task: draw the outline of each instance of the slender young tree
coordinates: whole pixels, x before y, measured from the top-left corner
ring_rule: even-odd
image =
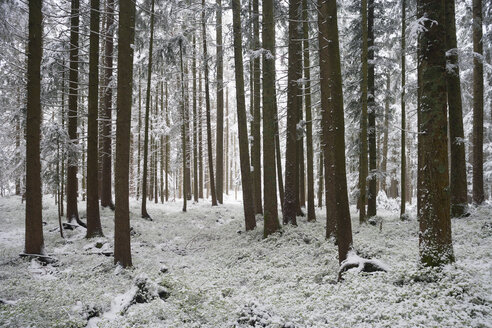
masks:
[[[203,127],[202,104],[202,77],[201,70],[198,74],[198,180],[199,178],[198,186],[199,198],[203,198],[204,181],[203,162],[203,133],[202,129]]]
[[[240,0],[232,0],[233,22],[234,54],[236,88],[237,116],[239,139],[240,160],[243,197],[243,205],[245,217],[245,224],[246,230],[251,230],[256,227],[256,223],[254,210],[253,195],[250,179],[250,166],[247,128],[246,107],[245,103],[244,86],[243,60],[242,53],[242,39],[240,15]]]
[[[368,46],[367,13],[367,0],[362,0],[361,4],[362,28],[362,52],[361,50],[362,58],[362,70],[361,93],[362,112],[360,120],[359,153],[359,202],[358,206],[359,208],[359,222],[362,223],[366,222],[366,191],[368,171],[367,140],[367,122],[368,100]]]
[[[152,65],[153,42],[154,34],[154,10],[155,0],[152,0],[151,6],[150,29],[150,36],[149,53],[147,73],[146,107],[145,109],[144,130],[144,145],[143,166],[142,189],[142,198],[141,213],[141,217],[146,219],[151,220],[151,218],[147,211],[147,199],[148,171],[148,159],[149,137],[149,123],[150,107],[151,87]]]
[[[124,267],[132,267],[130,236],[129,190],[129,162],[131,119],[131,114],[133,74],[133,49],[135,30],[135,2],[132,0],[119,0],[119,22],[118,53],[117,104],[118,112],[117,116],[116,139],[115,182],[115,215],[114,260],[115,264],[119,264]],[[141,197],[146,198],[145,193]]]
[[[198,172],[198,155],[197,138],[198,130],[197,126],[198,122],[197,113],[197,73],[196,58],[197,54],[196,47],[196,36],[194,33],[192,38],[193,46],[192,70],[193,78],[193,138],[193,191],[194,201],[198,203],[199,197]]]
[[[253,137],[251,151],[251,164],[254,170],[252,176],[254,189],[255,207],[255,214],[263,214],[262,203],[261,176],[261,110],[260,106],[261,96],[261,87],[260,76],[261,72],[260,65],[260,56],[255,55],[252,61],[252,75],[251,73],[253,91],[252,96],[252,110],[253,120],[251,124],[252,130],[251,132]],[[259,15],[259,0],[252,0],[252,28],[253,37],[252,41],[253,51],[258,51],[260,48],[260,37],[259,32],[260,28]]]
[[[90,23],[90,43],[89,74],[88,114],[88,129],[87,162],[87,226],[86,239],[103,235],[99,210],[98,169],[98,109],[99,55],[99,48],[100,0],[91,0]]]
[[[160,189],[161,203],[164,203],[165,198],[164,189],[164,178],[165,146],[165,142],[164,135],[162,132],[160,135]],[[165,118],[164,96],[164,83],[162,80],[160,84],[161,94],[161,119]]]
[[[406,15],[406,0],[402,0],[402,14],[401,49],[401,89],[402,87],[401,96],[401,169],[401,195],[400,215],[402,219],[406,214],[406,110],[405,105],[406,85]]]
[[[305,82],[304,89],[304,94],[306,117],[306,137],[307,159],[307,206],[307,221],[316,221],[314,199],[314,174],[313,151],[312,128],[311,92],[310,58],[309,37],[308,5],[307,0],[302,0],[303,12],[303,49],[304,71],[304,78]],[[304,175],[300,176],[304,179]]]
[[[181,116],[182,120],[181,125],[182,149],[183,165],[183,206],[182,211],[185,212],[187,211],[187,196],[188,188],[187,188],[189,176],[186,172],[187,170],[187,144],[186,140],[187,136],[186,122],[186,118],[185,91],[185,84],[184,80],[185,78],[183,64],[183,39],[179,39],[179,45],[180,67],[181,77],[180,81],[181,87],[181,101],[180,99],[181,107]]]
[[[209,77],[208,66],[208,59],[206,31],[205,6],[205,0],[202,0],[202,34],[204,66],[205,90],[206,114],[207,135],[208,155],[208,167],[209,171],[208,175],[210,187],[210,191],[212,199],[212,206],[217,206],[217,201],[214,176],[213,157],[212,141],[210,105]]]
[[[216,42],[217,64],[216,75],[217,73],[217,103],[216,142],[216,166],[217,170],[216,181],[216,192],[218,203],[223,204],[223,193],[224,167],[223,163],[224,159],[223,139],[224,133],[224,106],[223,83],[223,56],[222,33],[222,5],[221,0],[216,1],[217,6],[216,15]]]
[[[71,0],[71,11],[70,22],[71,26],[70,33],[70,58],[69,85],[68,108],[68,134],[70,141],[74,146],[78,144],[77,133],[78,111],[77,107],[78,95],[78,79],[79,47],[79,14],[80,0]],[[67,183],[66,187],[67,201],[67,209],[66,214],[68,222],[75,220],[79,225],[86,226],[79,218],[77,201],[78,191],[78,183],[77,174],[78,168],[76,159],[70,158],[67,164]]]
[[[371,217],[376,215],[377,182],[376,175],[377,171],[376,162],[376,113],[375,90],[375,75],[374,52],[374,0],[368,0],[367,27],[367,45],[368,49],[367,56],[368,63],[367,80],[367,88],[368,126],[367,132],[368,136],[369,152],[369,164],[368,187],[368,201],[367,216]]]
[[[386,88],[385,103],[384,118],[383,135],[381,163],[381,170],[384,175],[381,180],[381,184],[380,189],[386,193],[387,188],[386,183],[386,175],[388,159],[388,149],[389,127],[389,119],[390,103],[390,99],[391,89],[390,91],[391,83],[391,76],[389,72],[386,75]]]
[[[484,82],[483,75],[483,44],[482,21],[482,0],[473,0],[473,23],[472,25],[473,33],[473,115],[473,200],[474,204],[481,204],[484,200],[483,173],[483,86]]]
[[[42,195],[41,172],[40,149],[41,128],[42,114],[40,97],[41,91],[41,75],[42,41],[43,34],[42,23],[42,0],[38,1],[29,1],[29,29],[28,50],[27,73],[27,101],[26,124],[26,190],[25,195],[26,199],[25,226],[25,244],[24,253],[29,254],[44,254],[43,222],[42,221]]]
[[[419,32],[418,61],[418,133],[418,159],[418,175],[419,173],[417,196],[418,204],[420,259],[423,264],[433,266],[452,262],[454,259],[451,235],[450,206],[447,143],[446,87],[446,73],[445,14],[444,1],[440,2],[429,0],[417,0],[418,17],[426,17],[423,29]]]
[[[168,132],[167,131],[165,138],[166,149],[165,150],[166,155],[165,156],[165,199],[167,203],[169,196],[169,183],[168,178],[169,172],[169,168],[170,146],[170,137]],[[165,106],[165,117],[166,127],[169,127],[170,123],[169,118],[168,95],[168,85],[166,80],[165,87],[165,95],[166,99]]]
[[[273,0],[262,0],[263,16],[263,21],[262,38],[263,46],[266,52],[263,55],[263,157],[263,163],[264,213],[264,238],[280,229],[280,224],[278,218],[278,212],[276,186],[276,173],[275,160],[276,162],[275,138],[277,122],[276,120],[277,116],[275,82],[275,33],[274,4]]]
[[[110,208],[114,211],[114,205],[112,199],[112,185],[111,181],[112,175],[111,161],[112,157],[112,98],[113,94],[111,85],[113,74],[113,54],[114,50],[113,35],[115,29],[114,12],[114,0],[107,0],[106,5],[106,20],[105,43],[105,52],[104,57],[105,59],[103,92],[104,98],[103,102],[102,135],[102,152],[101,193],[101,206]],[[138,153],[140,153],[140,133],[138,140]],[[137,196],[138,199],[138,191]]]
[[[336,236],[338,247],[339,263],[345,260],[348,252],[352,246],[352,233],[347,188],[345,161],[345,141],[342,82],[339,43],[336,0],[318,0],[318,15],[320,72],[321,84],[321,98],[322,122],[325,126],[323,138],[324,146],[325,174],[327,195],[326,199],[327,217],[326,237],[331,237],[336,231]]]
[[[450,181],[451,213],[451,217],[460,217],[466,213],[467,203],[467,186],[466,167],[464,138],[463,119],[460,79],[457,44],[455,18],[455,0],[445,0],[446,10],[445,14],[446,20],[446,41],[447,67],[451,68],[446,70],[447,92],[449,115],[450,153]]]
[[[288,80],[287,103],[287,135],[285,167],[285,190],[283,223],[297,225],[296,216],[298,212],[299,200],[298,155],[297,153],[298,147],[297,135],[298,115],[301,105],[299,90],[299,81],[302,77],[302,65],[301,61],[302,57],[301,36],[299,27],[301,18],[300,16],[302,7],[300,0],[293,0],[289,2],[289,26],[288,65]]]

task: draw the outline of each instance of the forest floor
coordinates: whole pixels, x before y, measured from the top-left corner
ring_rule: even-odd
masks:
[[[399,221],[397,208],[379,209],[381,225],[359,225],[357,212],[352,211],[354,245],[361,256],[378,259],[390,267],[387,273],[361,274],[355,269],[348,271],[343,282],[336,283],[338,267],[337,250],[332,241],[324,238],[325,210],[318,210],[318,222],[309,223],[301,217],[298,227],[284,226],[282,233],[262,239],[262,221],[258,219],[258,229],[244,233],[242,203],[226,196],[225,205],[211,208],[209,200],[189,204],[187,213],[181,212],[182,203],[149,204],[149,212],[155,221],[146,221],[139,217],[140,204],[133,200],[131,204],[133,234],[132,241],[133,269],[125,270],[113,265],[113,258],[101,254],[113,251],[113,213],[105,208],[101,213],[105,237],[87,241],[83,227],[66,232],[66,240],[60,239],[55,203],[46,196],[43,207],[46,252],[58,259],[57,263],[43,265],[37,260],[20,258],[24,241],[24,207],[19,197],[0,198],[0,327],[7,327],[345,327],[492,327],[492,208],[491,204],[472,209],[471,217],[453,220],[453,237],[456,262],[439,270],[418,269],[418,223],[413,212],[409,221]],[[85,217],[85,202],[79,202],[80,216]],[[156,295],[163,290],[169,293],[162,299]],[[136,281],[144,282],[144,288],[139,290]],[[138,292],[145,294],[135,303]]]

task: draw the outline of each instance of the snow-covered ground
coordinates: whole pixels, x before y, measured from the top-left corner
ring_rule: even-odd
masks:
[[[400,327],[492,327],[492,207],[488,205],[473,209],[471,217],[453,220],[453,237],[456,263],[438,270],[418,270],[418,224],[415,219],[403,222],[398,219],[398,211],[380,211],[383,224],[358,226],[356,213],[352,211],[355,248],[362,257],[379,259],[391,269],[388,273],[360,274],[354,269],[347,272],[343,283],[336,283],[338,264],[336,247],[324,238],[324,209],[318,212],[318,221],[311,224],[300,218],[298,227],[283,226],[283,232],[263,240],[261,219],[256,231],[245,233],[241,202],[226,197],[225,205],[211,208],[209,201],[189,205],[187,214],[181,212],[182,202],[148,205],[153,222],[139,218],[139,202],[131,201],[132,225],[135,232],[132,241],[133,269],[125,270],[113,265],[113,258],[100,254],[112,250],[113,216],[111,211],[104,209],[101,213],[105,237],[86,241],[84,228],[66,232],[66,240],[60,239],[55,205],[52,199],[45,197],[43,215],[48,224],[44,226],[46,251],[58,259],[58,263],[43,266],[36,260],[20,259],[24,241],[24,207],[18,197],[0,198],[0,327],[164,327]],[[147,281],[151,294],[163,289],[169,292],[169,298],[150,297],[148,302],[129,305],[137,289],[135,281]],[[81,217],[85,217],[85,203],[79,205]]]

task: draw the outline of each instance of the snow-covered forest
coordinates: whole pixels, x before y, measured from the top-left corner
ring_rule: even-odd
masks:
[[[487,0],[285,0],[0,0],[0,327],[492,327],[492,2]]]

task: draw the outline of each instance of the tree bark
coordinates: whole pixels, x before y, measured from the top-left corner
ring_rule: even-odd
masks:
[[[461,217],[467,210],[467,185],[466,168],[462,105],[457,43],[456,35],[455,14],[455,0],[446,0],[446,10],[445,14],[446,18],[446,39],[447,65],[451,68],[446,70],[447,92],[449,115],[450,150],[451,154],[450,159],[450,182],[451,204],[451,217]]]
[[[288,57],[288,79],[287,102],[287,126],[285,170],[285,190],[283,223],[297,225],[296,216],[298,212],[299,202],[299,196],[298,143],[298,136],[297,127],[299,120],[298,115],[301,107],[299,81],[302,76],[302,67],[301,60],[302,56],[301,37],[299,29],[300,15],[302,9],[300,0],[291,0],[289,3],[289,34]]]
[[[387,174],[387,165],[388,151],[389,121],[390,99],[390,88],[391,76],[389,72],[386,75],[386,88],[385,103],[384,120],[382,149],[381,170],[383,175],[381,179],[381,185],[380,189],[387,194],[387,186],[386,182]]]
[[[483,86],[484,82],[483,75],[483,61],[482,57],[483,53],[482,12],[482,0],[473,0],[473,54],[474,52],[473,61],[473,202],[480,205],[484,200],[483,173]]]
[[[145,110],[144,129],[144,147],[142,187],[142,198],[141,213],[141,217],[147,219],[151,219],[150,215],[148,214],[146,205],[147,203],[147,199],[148,169],[148,159],[149,137],[149,126],[150,104],[151,83],[152,67],[153,40],[154,36],[154,10],[155,0],[152,0],[151,8],[150,27],[150,33],[149,56],[147,74],[146,106]]]
[[[196,58],[197,54],[196,47],[196,37],[193,33],[193,54],[192,63],[193,85],[193,146],[193,191],[194,201],[198,203],[199,197],[198,172],[198,157],[197,138],[198,130],[197,126],[198,122],[197,113],[197,75]]]
[[[68,114],[68,135],[72,147],[76,147],[78,143],[77,134],[78,108],[77,110],[78,92],[78,88],[79,34],[79,0],[71,0],[71,11],[70,22],[71,26],[70,37],[70,64],[69,79]],[[77,175],[78,167],[76,158],[69,158],[67,165],[67,184],[66,186],[67,206],[66,216],[69,223],[74,220],[81,225],[85,225],[79,219],[77,202],[78,190],[78,184]]]
[[[207,134],[208,154],[208,161],[209,175],[208,173],[210,187],[210,191],[212,199],[212,206],[217,206],[217,201],[214,176],[213,157],[212,141],[210,105],[209,79],[208,64],[208,56],[206,38],[206,33],[205,6],[205,0],[202,0],[202,33],[204,65],[205,85],[205,91],[206,113]]]
[[[104,82],[104,99],[103,103],[104,116],[102,119],[102,160],[101,207],[108,207],[114,210],[114,205],[112,199],[112,170],[111,166],[112,152],[112,86],[111,86],[113,71],[113,54],[114,50],[113,39],[113,34],[115,29],[114,14],[114,0],[107,0],[106,7],[105,55]]]
[[[98,167],[98,114],[99,60],[99,42],[100,4],[100,0],[91,0],[90,23],[90,44],[89,73],[88,108],[88,128],[87,161],[87,201],[86,205],[87,221],[87,227],[86,238],[90,238],[99,236],[103,236],[99,210]]]
[[[243,199],[243,204],[245,219],[245,224],[246,230],[253,230],[256,226],[253,197],[250,181],[251,182],[248,140],[247,125],[244,85],[243,60],[242,55],[242,38],[240,16],[240,0],[232,0],[233,20],[234,54],[236,89],[237,113],[238,122],[239,144]]]
[[[263,53],[263,162],[264,216],[264,238],[280,229],[278,217],[278,211],[276,185],[276,168],[275,164],[276,160],[275,156],[277,152],[275,148],[276,144],[275,140],[277,127],[277,117],[275,79],[275,33],[274,4],[274,0],[262,0],[263,12],[263,24],[262,35],[263,47],[268,53]]]
[[[120,10],[119,15],[118,65],[118,81],[117,104],[118,112],[117,117],[116,140],[115,183],[115,229],[114,262],[124,267],[132,267],[130,236],[129,190],[129,146],[131,123],[132,90],[133,64],[133,49],[135,29],[135,2],[132,0],[120,0],[119,5]],[[146,197],[144,192],[142,198]]]
[[[29,29],[28,50],[27,73],[27,101],[26,124],[26,189],[25,196],[26,200],[25,225],[25,244],[24,253],[29,254],[44,254],[43,222],[42,221],[42,194],[41,173],[40,146],[42,113],[40,97],[41,93],[41,75],[42,41],[43,34],[42,23],[42,1],[29,1]]]
[[[309,38],[308,7],[307,0],[302,0],[303,10],[303,41],[304,75],[305,84],[304,87],[305,109],[306,113],[306,127],[307,167],[307,221],[316,221],[314,199],[314,175],[313,152],[312,127],[311,93],[311,88],[310,81],[311,77],[310,72],[310,59]],[[301,174],[303,180],[305,175]]]
[[[454,258],[451,237],[450,207],[447,144],[446,86],[445,27],[444,21],[445,17],[444,1],[438,2],[431,0],[419,0],[417,3],[418,17],[426,17],[423,31],[419,32],[418,63],[418,88],[419,92],[418,111],[419,173],[418,190],[418,214],[420,230],[419,238],[420,254],[420,260],[425,265],[435,266],[440,264],[452,262]]]
[[[361,10],[362,22],[362,49],[361,53],[362,69],[361,95],[362,111],[360,121],[359,152],[359,192],[360,192],[358,201],[359,215],[359,221],[361,224],[366,222],[366,191],[367,187],[368,165],[367,142],[367,122],[368,100],[368,46],[367,11],[367,0],[362,0]]]
[[[223,141],[224,137],[224,105],[223,82],[223,61],[222,26],[222,5],[221,0],[216,0],[217,7],[216,14],[216,43],[217,63],[217,67],[216,71],[217,75],[217,109],[216,133],[216,189],[217,200],[221,205],[223,202],[223,196],[224,164],[223,166],[224,158],[224,145]]]
[[[331,197],[326,197],[327,217],[326,237],[330,237],[336,232],[338,247],[339,263],[345,260],[348,252],[352,246],[352,234],[347,189],[345,161],[345,140],[342,83],[339,45],[336,0],[318,0],[319,53],[320,63],[321,93],[321,107],[323,115],[325,151],[325,179],[328,183],[327,193]]]
[[[261,126],[261,90],[260,77],[261,73],[260,62],[260,56],[256,53],[255,54],[252,63],[253,101],[252,116],[253,114],[252,131],[251,131],[253,138],[251,152],[251,164],[253,168],[252,177],[253,178],[255,205],[255,214],[263,214],[262,204],[261,171]],[[259,31],[260,27],[259,19],[260,15],[259,10],[259,0],[252,0],[252,4],[253,44],[253,51],[257,52],[261,48]]]
[[[377,147],[376,142],[376,124],[375,120],[376,116],[375,89],[375,75],[374,52],[374,0],[368,0],[368,25],[367,32],[368,60],[368,73],[367,77],[368,89],[368,98],[367,102],[368,110],[368,132],[369,154],[369,167],[368,190],[368,201],[367,216],[371,217],[376,215],[377,183],[376,151]]]
[[[406,84],[406,39],[405,32],[406,34],[406,0],[402,0],[402,29],[401,34],[401,68],[402,72],[401,79],[402,87],[401,94],[401,156],[401,184],[400,182],[401,196],[400,215],[403,219],[406,211],[406,151],[406,117],[405,106]]]

